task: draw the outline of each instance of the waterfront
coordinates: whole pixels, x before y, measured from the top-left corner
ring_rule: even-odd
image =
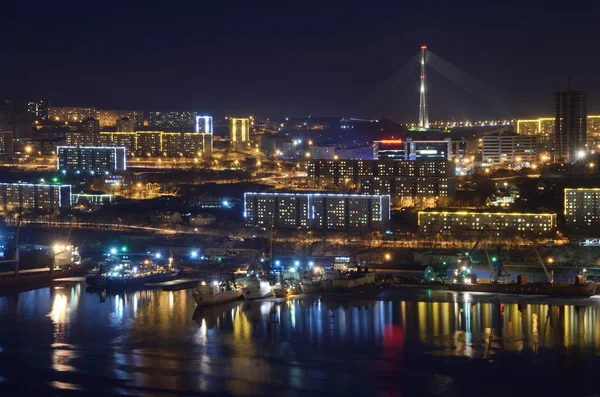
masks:
[[[87,293],[83,284],[67,284],[0,298],[0,390],[10,395],[28,393],[50,394],[187,395],[202,392],[223,395],[481,395],[551,394],[590,395],[597,389],[592,382],[594,366],[600,364],[600,299],[547,300],[543,298],[457,293],[416,288],[400,288],[388,296],[392,300],[360,301],[339,301],[316,295],[293,299],[241,302],[197,309],[188,290],[169,292],[154,290],[103,295]]]

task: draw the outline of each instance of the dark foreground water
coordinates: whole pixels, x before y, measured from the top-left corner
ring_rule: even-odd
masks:
[[[455,293],[412,288],[399,289],[380,296],[389,300],[363,301],[338,301],[316,296],[279,301],[241,302],[197,309],[189,291],[168,292],[148,291],[102,295],[86,293],[82,284],[40,289],[0,299],[0,395],[199,395],[280,395],[398,396],[419,395],[451,396],[474,395],[496,396],[513,395],[594,395],[600,388],[600,298],[566,301]]]

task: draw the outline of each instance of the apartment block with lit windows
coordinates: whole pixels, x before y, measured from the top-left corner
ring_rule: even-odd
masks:
[[[308,162],[308,183],[315,187],[343,189],[359,189],[362,193],[373,194],[390,194],[393,198],[438,197],[454,197],[456,180],[454,164],[446,160],[420,160],[416,161],[404,160],[312,160]]]
[[[244,198],[244,214],[247,227],[254,227],[262,229],[269,229],[271,224],[277,229],[304,229],[342,231],[381,229],[387,227],[390,217],[390,195],[329,194],[315,193],[289,193],[277,192],[275,193],[245,193]]]
[[[565,224],[570,227],[581,228],[592,227],[600,225],[600,188],[564,188],[564,208]]]
[[[70,172],[80,173],[85,172],[95,173],[106,172],[117,172],[126,170],[126,149],[122,147],[87,147],[65,146],[57,146],[57,169],[63,173]]]
[[[71,203],[71,185],[65,185],[33,184],[21,183],[0,183],[0,211],[19,211],[36,210],[48,212],[52,212],[63,208],[68,209]]]
[[[519,235],[542,236],[549,236],[554,233],[556,226],[556,213],[551,212],[527,213],[514,212],[510,213],[504,212],[495,212],[451,210],[447,211],[418,211],[418,227],[421,234],[430,236],[439,235],[446,235],[456,237],[467,235],[477,235],[483,231],[489,235],[499,237],[507,237]]]

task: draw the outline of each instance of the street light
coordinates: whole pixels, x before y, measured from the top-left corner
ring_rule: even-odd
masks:
[[[387,253],[385,254],[385,258],[387,261],[391,260],[391,254]]]
[[[585,157],[586,154],[584,150],[579,150],[576,154],[577,158],[580,159],[586,158]]]

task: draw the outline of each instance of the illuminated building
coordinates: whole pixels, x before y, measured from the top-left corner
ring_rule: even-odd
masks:
[[[49,106],[47,101],[39,100],[41,101],[31,101],[27,103],[28,108],[28,112],[33,116],[34,121],[48,120],[49,110]]]
[[[66,132],[66,144],[69,146],[94,146],[98,145],[98,140],[99,134],[77,131]]]
[[[250,118],[230,118],[230,139],[233,146],[242,147],[246,145],[249,140]]]
[[[123,147],[79,147],[57,146],[57,168],[59,171],[72,172],[88,172],[92,173],[99,172],[105,172],[126,171],[126,149]]]
[[[388,225],[390,217],[390,195],[381,195],[302,193],[288,193],[277,192],[273,193],[244,193],[244,214],[246,226],[268,229],[272,222],[274,227],[278,229],[303,229],[344,230],[379,229],[384,228]]]
[[[142,127],[144,124],[144,111],[140,110],[104,110],[98,109],[96,112],[96,117],[100,122],[100,127],[107,127],[118,126],[118,121],[122,119],[128,119],[134,122],[133,123],[134,127]],[[133,128],[122,131],[132,131],[135,129]]]
[[[97,141],[95,145],[105,147],[124,147],[127,153],[136,153],[137,138],[138,132],[102,132],[97,135]]]
[[[535,213],[499,212],[451,210],[447,211],[418,211],[418,222],[419,232],[424,235],[448,235],[458,237],[468,234],[477,235],[483,231],[486,235],[505,237],[519,235],[552,235],[556,226],[556,213],[546,212]]]
[[[50,212],[58,210],[62,208],[70,209],[71,199],[71,185],[65,185],[34,184],[20,183],[0,183],[0,210],[5,211],[34,210],[40,210]]]
[[[374,141],[373,146],[373,158],[376,160],[385,160],[389,159],[394,160],[406,160],[406,143],[399,139],[385,139],[387,140]]]
[[[600,144],[600,115],[587,115],[587,142],[597,148],[597,145]]]
[[[141,131],[135,132],[101,132],[100,136],[104,138],[102,143],[97,146],[121,146],[126,148],[128,153],[132,153],[141,157],[153,156],[176,157],[193,157],[197,156],[199,152],[206,153],[212,152],[213,146],[213,135],[205,133],[185,132]]]
[[[362,193],[377,194],[390,194],[393,198],[408,199],[413,199],[418,196],[431,198],[444,197],[454,198],[456,181],[454,163],[446,160],[421,160],[417,161],[403,160],[309,160],[307,170],[309,184],[315,187],[328,188],[360,189]]]
[[[196,118],[195,131],[199,133],[204,133],[213,134],[213,120],[212,116],[196,116]]]
[[[83,120],[96,117],[96,109],[92,107],[58,107],[50,106],[48,113],[49,118],[51,121],[64,122],[80,122]]]
[[[375,141],[373,145],[373,158],[383,160],[389,159],[394,160],[447,160],[452,158],[452,142],[450,138],[442,140],[416,140],[408,138],[404,141],[398,139],[394,139]]]
[[[554,130],[555,134],[554,147],[556,161],[572,162],[576,160],[578,152],[585,150],[587,129],[586,93],[579,91],[572,91],[569,86],[568,91],[564,91],[555,93],[555,126]]]
[[[108,205],[112,203],[112,195],[105,193],[101,191],[81,191],[78,193],[71,193],[71,201],[72,205],[76,205],[80,204],[97,206],[98,205]]]
[[[411,138],[406,138],[406,152],[409,160],[448,160],[452,158],[451,149],[451,138],[447,138],[443,140],[414,140]]]
[[[84,132],[89,133],[96,133],[100,132],[100,125],[99,120],[96,119],[92,117],[91,117],[81,121],[82,129]]]
[[[148,119],[149,127],[159,129],[178,129],[192,131],[195,126],[195,118],[196,114],[194,112],[180,111],[170,111],[166,112],[156,111],[148,112]]]
[[[538,161],[538,137],[534,135],[521,135],[492,134],[483,136],[482,161],[496,165],[534,163]]]
[[[123,117],[125,118],[121,118],[116,121],[116,128],[117,132],[131,132],[135,130],[135,124],[134,120],[127,117]]]
[[[590,227],[600,225],[600,188],[564,188],[564,208],[565,224],[572,227]]]
[[[11,131],[0,131],[0,154],[11,154],[14,152],[13,139],[13,132]]]
[[[163,153],[163,132],[159,131],[140,131],[135,133],[136,140],[134,153],[137,155],[145,155],[149,154],[153,156],[160,155]]]

